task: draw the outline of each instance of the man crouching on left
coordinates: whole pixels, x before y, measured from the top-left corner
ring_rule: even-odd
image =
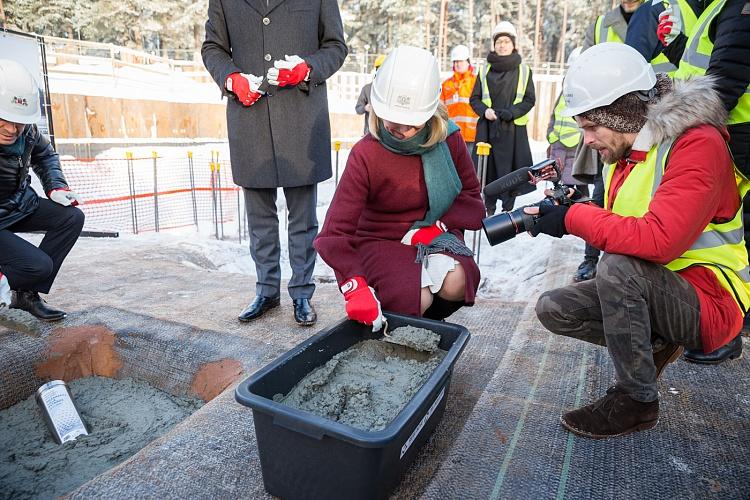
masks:
[[[48,293],[65,258],[76,242],[82,230],[84,222],[84,213],[75,207],[80,201],[78,195],[70,191],[62,172],[59,159],[48,138],[42,135],[35,124],[40,119],[39,88],[32,75],[20,64],[10,60],[0,59],[0,308],[7,306],[24,310],[43,321],[57,321],[63,319],[66,313],[48,305],[38,294]],[[40,198],[31,187],[30,166],[38,176],[49,199]],[[41,231],[45,234],[38,248],[14,233]]]

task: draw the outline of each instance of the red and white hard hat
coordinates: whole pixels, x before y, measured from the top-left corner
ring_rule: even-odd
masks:
[[[440,101],[441,83],[439,68],[436,58],[427,50],[411,46],[399,46],[389,54],[376,74],[371,89],[371,105],[374,113],[382,119],[399,124],[416,126],[426,123],[434,114]]]
[[[24,124],[36,123],[40,118],[41,114],[39,98],[39,87],[30,72],[18,62],[6,59],[0,59],[0,119],[10,122]]]

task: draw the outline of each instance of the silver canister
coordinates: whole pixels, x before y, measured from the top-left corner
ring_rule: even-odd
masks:
[[[36,400],[43,413],[44,418],[53,437],[58,444],[73,440],[82,435],[88,435],[88,431],[75,406],[67,384],[61,380],[53,380],[41,386],[36,392]]]

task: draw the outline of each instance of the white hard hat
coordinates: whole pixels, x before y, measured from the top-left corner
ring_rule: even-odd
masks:
[[[513,24],[507,21],[502,21],[495,25],[495,26],[492,30],[491,38],[494,43],[495,36],[499,34],[506,34],[510,35],[515,38],[517,38],[517,33],[515,28]]]
[[[582,47],[578,46],[571,51],[567,58],[567,64],[570,65],[578,58],[582,52]]]
[[[36,123],[40,118],[39,87],[30,72],[22,65],[12,60],[0,59],[0,119],[14,123],[27,124]]]
[[[416,126],[426,123],[434,114],[440,101],[441,80],[437,61],[433,55],[426,50],[411,46],[401,46],[394,49],[386,58],[374,79],[371,89],[371,105],[374,113],[382,119],[400,124]]]
[[[450,55],[451,61],[462,61],[470,59],[470,52],[468,47],[464,45],[456,45],[451,51]]]
[[[563,112],[563,116],[575,116],[595,108],[611,104],[620,97],[631,92],[652,89],[656,83],[656,76],[652,67],[633,47],[620,43],[606,42],[595,45],[583,52],[569,67],[563,83],[563,94],[567,107]]]

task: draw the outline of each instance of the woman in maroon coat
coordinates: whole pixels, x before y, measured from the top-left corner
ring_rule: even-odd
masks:
[[[448,119],[446,109],[439,103],[440,79],[436,59],[424,49],[402,46],[394,50],[384,62],[373,83],[371,97],[370,132],[353,147],[339,185],[327,213],[323,227],[314,244],[321,257],[333,268],[346,300],[348,317],[379,329],[383,321],[381,309],[442,320],[462,306],[473,304],[480,277],[479,270],[464,242],[464,230],[480,230],[484,209],[478,182],[470,156],[457,126]]]

